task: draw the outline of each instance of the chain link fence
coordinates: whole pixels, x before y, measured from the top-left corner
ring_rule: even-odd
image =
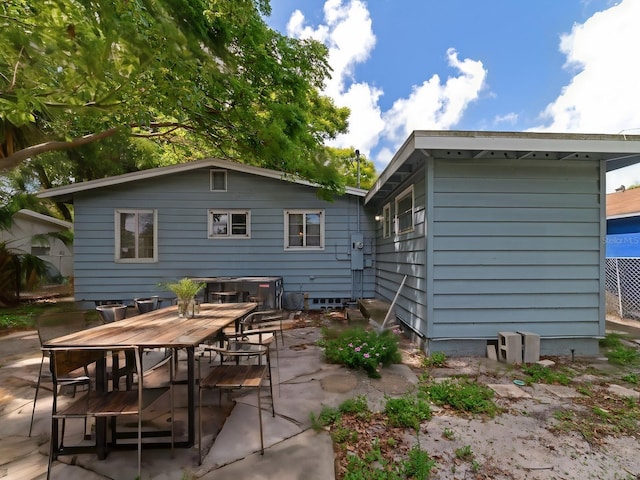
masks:
[[[606,300],[606,306],[607,314],[625,318],[640,319],[640,272],[640,258],[606,258],[606,278],[605,282]]]

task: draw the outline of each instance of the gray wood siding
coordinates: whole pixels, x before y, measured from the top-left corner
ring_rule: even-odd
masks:
[[[282,276],[286,293],[295,292],[308,293],[310,298],[351,298],[352,283],[350,235],[358,231],[358,210],[361,206],[361,199],[346,194],[330,202],[319,199],[315,188],[228,170],[228,192],[209,192],[209,172],[207,168],[77,194],[75,198],[75,293],[78,300],[98,300],[117,299],[126,301],[139,296],[170,294],[158,288],[157,284],[185,276]],[[114,211],[119,208],[140,209],[158,209],[158,262],[149,264],[140,263],[128,264],[114,262]],[[325,213],[325,248],[321,251],[292,252],[284,250],[284,209],[323,209]],[[246,209],[251,211],[251,239],[207,239],[207,213],[210,208],[231,209]],[[365,259],[372,260],[374,222],[360,211],[360,230],[365,239]],[[363,296],[374,296],[374,268],[365,268],[362,276]]]
[[[426,332],[427,318],[426,246],[426,203],[425,174],[424,169],[420,169],[395,190],[393,195],[388,196],[378,207],[380,213],[384,204],[391,202],[391,216],[395,217],[395,202],[396,196],[412,185],[414,189],[414,231],[397,235],[394,230],[389,238],[382,238],[382,222],[378,228],[376,258],[376,281],[377,295],[391,302],[394,298],[405,275],[407,276],[404,286],[400,292],[394,309],[397,317],[407,324],[416,332]]]
[[[428,338],[496,338],[497,331],[508,330],[533,331],[544,337],[599,336],[602,313],[600,305],[601,209],[599,192],[600,166],[598,162],[579,162],[492,160],[457,161],[436,159],[434,164],[433,197],[433,300]]]

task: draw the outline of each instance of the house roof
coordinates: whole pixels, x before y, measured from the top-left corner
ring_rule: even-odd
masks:
[[[40,223],[52,225],[60,227],[67,229],[73,229],[73,223],[69,222],[52,217],[47,215],[41,214],[31,210],[25,209],[21,209],[12,216],[15,217],[21,217],[33,221]]]
[[[70,201],[75,193],[147,179],[153,178],[204,168],[222,168],[273,179],[281,180],[302,185],[318,188],[317,184],[296,178],[291,174],[220,159],[211,158],[201,160],[191,161],[186,163],[149,169],[125,174],[48,189],[37,194],[39,198],[55,198],[61,201]],[[367,190],[350,187],[345,188],[347,194],[364,197]]]
[[[559,161],[582,160],[592,159],[606,161],[607,172],[640,162],[640,135],[621,135],[515,132],[447,131],[414,131],[401,147],[365,197],[365,204],[384,198],[418,168],[426,158],[435,156],[456,159],[507,158],[516,161],[527,159],[554,159]]]
[[[640,216],[640,188],[634,188],[629,190],[617,191],[606,196],[606,216],[608,219],[613,218],[621,218],[633,216]]]

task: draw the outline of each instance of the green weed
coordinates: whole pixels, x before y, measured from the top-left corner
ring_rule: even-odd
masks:
[[[556,384],[567,385],[571,383],[571,378],[566,371],[557,371],[550,368],[542,366],[538,364],[524,365],[522,368],[523,373],[527,375],[526,381],[528,384],[535,383]]]
[[[622,334],[612,333],[606,334],[604,339],[599,340],[600,347],[609,348],[614,348],[622,345],[621,338],[623,338]]]
[[[640,359],[640,355],[636,349],[631,347],[627,347],[623,345],[619,345],[611,350],[605,354],[609,362],[614,364],[621,365],[634,365],[638,364]]]
[[[415,444],[408,454],[408,458],[404,463],[403,473],[406,478],[419,479],[427,479],[430,477],[430,473],[436,463],[429,455],[428,453],[420,448],[419,444]]]
[[[455,450],[455,454],[456,458],[461,459],[459,460],[469,461],[473,459],[474,458],[474,454],[473,453],[470,445],[466,445],[464,446],[459,448]]]
[[[410,427],[417,430],[423,420],[427,420],[431,418],[431,412],[429,404],[425,400],[409,395],[405,395],[399,398],[388,398],[386,402],[385,410],[391,426]]]
[[[443,438],[445,438],[449,440],[454,440],[455,438],[455,434],[452,429],[451,431],[448,427],[444,429],[442,434]]]
[[[623,381],[637,385],[639,379],[637,374],[635,373],[630,373],[620,377]]]
[[[461,378],[454,380],[446,380],[442,382],[425,385],[421,386],[420,394],[425,396],[434,403],[440,405],[448,405],[457,410],[477,414],[486,414],[493,417],[499,410],[497,406],[493,401],[494,393],[490,388],[485,385],[477,383],[468,379]]]
[[[425,368],[436,367],[444,367],[447,358],[445,353],[441,352],[432,352],[429,356],[425,357],[423,361],[423,365]]]

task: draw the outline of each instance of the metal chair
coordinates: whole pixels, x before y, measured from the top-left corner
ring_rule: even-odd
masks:
[[[256,389],[261,451],[264,455],[264,441],[262,419],[262,410],[260,390],[264,379],[268,377],[272,414],[275,418],[275,410],[269,351],[268,346],[227,339],[223,347],[210,346],[206,348],[214,351],[219,355],[221,364],[211,368],[203,378],[201,372],[201,360],[198,364],[199,392],[199,425],[198,432],[199,464],[202,465],[202,393],[204,389],[219,389],[220,398],[220,404],[223,390]],[[258,364],[252,364],[257,358]],[[231,364],[223,363],[231,360]]]
[[[62,419],[62,437],[64,437],[64,421],[68,418],[89,418],[106,417],[111,418],[115,423],[115,417],[137,415],[137,443],[138,455],[137,478],[140,478],[141,470],[142,426],[142,411],[162,394],[171,389],[171,382],[165,387],[160,387],[144,390],[139,348],[135,347],[110,347],[106,346],[99,349],[49,349],[52,377],[54,384],[54,397],[51,416],[52,420],[50,450],[47,474],[49,480],[52,463],[59,455],[73,454],[93,450],[96,446],[86,446],[64,447],[62,441],[58,445],[58,422]],[[137,389],[132,390],[119,390],[115,388],[110,391],[91,390],[84,396],[67,405],[59,406],[57,391],[59,379],[73,370],[103,359],[107,352],[115,353],[121,350],[131,353],[130,357],[135,359],[135,369],[138,379]],[[171,393],[171,414],[173,419],[173,397]],[[173,443],[173,422],[171,435]]]
[[[48,352],[42,349],[42,345],[48,340],[84,329],[86,325],[84,315],[79,312],[66,314],[42,315],[36,319],[36,324],[42,355],[33,403],[29,432],[28,436],[31,436],[33,427],[36,405],[41,384],[44,361],[48,356]],[[73,388],[73,395],[75,398],[77,387],[82,386],[86,386],[89,390],[91,386],[91,380],[89,376],[88,370],[85,365],[83,371],[83,375],[72,371],[73,375],[63,376],[58,378],[58,385],[61,387],[69,387]]]

